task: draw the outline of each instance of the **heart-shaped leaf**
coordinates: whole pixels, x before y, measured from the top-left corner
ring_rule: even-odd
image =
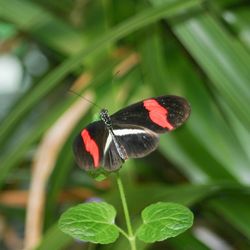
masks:
[[[119,236],[119,232],[117,228],[114,223],[116,212],[113,206],[105,202],[92,202],[78,205],[67,210],[61,217],[59,221],[59,226],[62,231],[68,234],[77,239],[94,243],[106,244],[114,242]]]
[[[173,203],[159,202],[160,203],[153,204],[145,208],[142,213],[143,224],[140,227],[137,232],[137,235],[139,239],[145,242],[150,242],[161,241],[171,237],[174,237],[180,234],[192,226],[193,222],[193,215],[191,211],[186,207],[182,206],[183,205]]]

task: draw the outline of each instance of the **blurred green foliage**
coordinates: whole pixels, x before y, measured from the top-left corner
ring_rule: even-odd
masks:
[[[212,0],[208,1],[194,0],[177,0],[121,1],[109,0],[97,1],[75,0],[50,1],[46,0],[0,0],[0,39],[1,54],[15,56],[21,63],[23,76],[17,88],[11,92],[7,92],[1,87],[1,103],[10,103],[2,112],[0,132],[0,184],[3,192],[7,190],[27,190],[30,182],[31,162],[44,134],[71,105],[79,97],[71,95],[68,91],[81,74],[87,72],[92,75],[92,82],[81,91],[91,90],[96,96],[95,102],[100,106],[108,108],[111,113],[127,104],[152,96],[171,94],[183,96],[189,100],[192,108],[190,119],[183,127],[172,133],[162,136],[159,150],[145,159],[129,160],[122,170],[123,177],[128,179],[127,188],[127,196],[133,218],[136,224],[138,214],[145,205],[161,200],[178,202],[190,206],[195,214],[195,224],[192,230],[178,237],[152,246],[148,249],[211,249],[209,243],[201,237],[199,232],[204,228],[234,249],[250,249],[250,200],[249,194],[250,172],[250,111],[249,107],[250,93],[249,89],[250,81],[250,6],[248,1],[240,0]],[[81,120],[63,146],[48,184],[45,210],[44,233],[38,249],[76,249],[79,244],[58,230],[56,224],[61,212],[71,204],[58,202],[59,194],[68,188],[83,187],[119,207],[119,201],[114,185],[109,189],[101,190],[97,188],[95,182],[75,166],[71,146],[73,137],[92,120],[93,114],[99,111],[94,107]],[[25,207],[17,208],[0,203],[0,212],[11,227],[21,227],[21,236],[25,220]],[[123,74],[115,72],[118,65],[133,53],[139,57],[139,61]],[[114,246],[91,246],[91,249],[127,249],[127,242],[121,238]],[[43,55],[28,65],[27,57],[33,50]],[[35,74],[30,66],[44,70]],[[0,249],[8,249],[3,240]],[[88,243],[82,243],[81,248],[88,249]],[[140,243],[140,249],[145,249],[144,243]]]

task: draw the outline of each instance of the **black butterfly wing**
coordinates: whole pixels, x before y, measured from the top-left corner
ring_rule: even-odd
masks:
[[[131,105],[125,108],[118,111],[111,116],[112,124],[114,125],[118,124],[123,125],[135,125],[141,127],[146,128],[156,133],[162,133],[170,131],[182,125],[186,121],[190,114],[191,110],[189,103],[184,98],[176,96],[161,96],[159,97],[146,99],[140,102]]]
[[[99,167],[102,162],[103,156],[103,154],[101,148],[102,148],[108,133],[104,124],[102,121],[98,121],[90,124],[79,133],[75,139],[73,145],[73,149],[76,161],[78,165],[88,171],[93,170]]]
[[[102,167],[107,171],[112,171],[118,169],[122,164],[122,160],[119,155],[113,141],[109,145],[108,149],[104,152],[105,147],[107,140],[109,137],[109,132],[105,125],[102,121],[98,121],[90,124],[79,133],[75,139],[73,145],[73,149],[76,161],[78,165],[82,168],[87,171],[93,171],[98,169]]]
[[[128,158],[135,158],[144,157],[156,149],[159,143],[159,136],[158,134],[170,131],[178,127],[184,123],[189,116],[190,112],[190,107],[188,103],[184,98],[175,96],[162,96],[155,98],[150,98],[134,104],[122,109],[111,116],[114,133],[117,139],[124,148],[127,154]]]
[[[119,155],[116,147],[113,141],[111,141],[107,150],[104,154],[104,161],[103,166],[105,170],[110,171],[114,171],[119,169],[122,165],[124,161]]]
[[[147,155],[156,149],[159,143],[159,137],[157,133],[153,132],[153,131],[143,127],[132,125],[117,124],[113,124],[113,131],[117,140],[119,143],[125,150],[128,159],[129,158],[139,158],[143,157]]]

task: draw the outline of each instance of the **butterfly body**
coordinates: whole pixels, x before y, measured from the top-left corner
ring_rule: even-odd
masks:
[[[100,113],[100,117],[102,121],[103,121],[105,125],[108,130],[109,134],[109,136],[111,136],[113,142],[114,142],[117,152],[122,160],[124,161],[129,158],[128,157],[126,152],[122,144],[121,145],[115,134],[113,130],[112,122],[111,118],[108,113],[108,110],[106,109],[102,109]]]
[[[100,120],[92,123],[82,130],[75,140],[73,146],[75,157],[78,165],[87,171],[92,171],[101,168],[108,172],[115,171],[120,168],[123,162],[129,158],[139,158],[147,155],[156,149],[159,143],[159,134],[171,131],[183,124],[187,119],[190,113],[190,107],[188,103],[184,98],[175,96],[163,96],[159,97],[146,99],[122,109],[110,116],[105,108],[100,111]]]

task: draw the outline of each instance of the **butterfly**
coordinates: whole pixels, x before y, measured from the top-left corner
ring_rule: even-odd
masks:
[[[91,123],[80,132],[75,139],[73,145],[73,150],[77,164],[86,171],[93,171],[101,169],[107,172],[112,172],[117,170],[122,166],[123,162],[130,158],[140,158],[146,156],[156,149],[159,143],[159,135],[163,133],[171,131],[182,125],[189,117],[191,110],[189,103],[182,97],[169,95],[146,99],[126,107],[109,116],[107,108],[100,111],[100,120]]]

